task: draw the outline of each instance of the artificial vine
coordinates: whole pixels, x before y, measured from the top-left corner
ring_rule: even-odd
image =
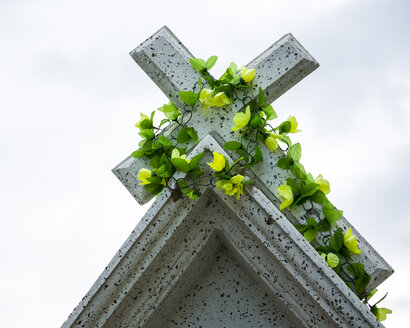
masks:
[[[151,169],[141,168],[138,177],[145,189],[156,196],[165,188],[176,189],[192,199],[200,197],[200,186],[212,186],[224,191],[228,196],[235,196],[240,199],[245,185],[253,182],[243,173],[263,160],[262,152],[260,147],[262,143],[272,152],[279,148],[279,141],[285,145],[285,156],[278,160],[277,167],[290,172],[294,178],[288,178],[278,189],[278,193],[282,200],[279,210],[292,209],[301,204],[307,212],[302,218],[306,224],[295,224],[296,228],[312,245],[326,262],[341,278],[347,285],[369,308],[379,321],[384,321],[391,310],[377,307],[387,294],[372,306],[368,303],[377,290],[366,293],[366,288],[370,280],[370,275],[366,272],[362,263],[355,262],[353,255],[361,255],[357,240],[350,227],[345,233],[341,228],[331,228],[342,217],[343,211],[338,209],[328,200],[327,195],[330,191],[330,183],[320,175],[315,178],[307,172],[300,162],[302,149],[300,143],[292,144],[289,134],[300,132],[296,118],[292,116],[274,128],[270,122],[278,117],[271,105],[265,103],[265,94],[260,87],[258,99],[252,99],[246,95],[246,89],[252,86],[255,70],[243,67],[239,71],[235,63],[231,63],[219,80],[212,77],[208,72],[216,63],[218,57],[212,56],[207,61],[197,58],[190,58],[190,64],[201,76],[191,91],[180,91],[179,96],[186,105],[181,109],[170,102],[157,109],[166,116],[157,127],[154,123],[154,110],[149,117],[143,114],[136,126],[142,139],[139,143],[139,149],[131,154],[136,158],[146,157],[149,161]],[[230,141],[224,144],[224,150],[237,152],[238,158],[231,166],[222,154],[213,152],[213,162],[207,163],[213,171],[213,176],[205,176],[200,165],[204,152],[188,160],[186,155],[187,143],[193,141],[198,143],[198,134],[189,124],[195,106],[199,101],[202,105],[204,113],[208,107],[220,107],[229,106],[235,99],[244,103],[245,111],[236,113],[233,118],[232,132],[240,133],[240,141]],[[179,171],[185,173],[185,177],[176,179],[173,174]],[[306,209],[306,204],[310,204],[310,208]],[[241,96],[237,91],[242,90]]]

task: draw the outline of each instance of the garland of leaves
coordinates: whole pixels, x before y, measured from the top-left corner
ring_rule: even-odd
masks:
[[[265,103],[265,94],[260,87],[258,99],[253,99],[246,94],[246,88],[250,87],[255,74],[254,69],[248,69],[243,66],[239,71],[235,63],[231,63],[223,75],[218,80],[212,77],[208,71],[216,64],[217,56],[212,56],[207,61],[197,58],[190,58],[190,64],[201,76],[191,91],[179,91],[179,97],[187,105],[180,109],[171,102],[157,109],[166,115],[157,128],[154,124],[154,110],[149,117],[143,114],[136,126],[142,139],[139,144],[139,149],[131,154],[136,158],[147,157],[152,169],[142,168],[138,174],[141,184],[152,194],[157,195],[166,187],[183,193],[193,200],[200,196],[200,186],[212,186],[224,191],[227,195],[240,197],[246,184],[253,182],[243,175],[247,170],[263,160],[260,144],[264,143],[267,148],[273,152],[279,147],[278,142],[282,142],[286,147],[285,154],[277,163],[277,167],[290,172],[294,178],[288,178],[277,190],[283,200],[279,210],[292,209],[301,204],[307,212],[303,217],[305,224],[295,224],[296,228],[318,252],[327,263],[341,278],[347,285],[369,308],[379,321],[385,320],[391,309],[376,307],[388,294],[372,305],[368,304],[370,299],[376,292],[377,288],[366,294],[366,288],[370,280],[370,275],[366,272],[362,263],[355,262],[352,254],[359,255],[358,242],[350,227],[345,233],[341,228],[331,228],[342,217],[343,211],[336,209],[326,196],[330,191],[330,183],[320,175],[316,178],[306,171],[301,162],[301,147],[300,143],[292,144],[289,134],[300,132],[296,118],[292,116],[274,128],[269,121],[278,117],[271,105]],[[198,143],[198,134],[189,124],[195,104],[201,102],[204,113],[208,107],[223,107],[233,103],[234,99],[243,103],[245,110],[234,115],[232,131],[241,131],[241,141],[229,141],[224,146],[225,150],[237,152],[238,158],[231,166],[222,154],[215,152],[213,162],[207,164],[213,169],[213,176],[205,176],[200,164],[204,152],[188,160],[186,153],[186,143],[193,141]],[[176,179],[173,174],[178,171],[185,173],[185,177]],[[310,204],[308,210],[305,204]]]

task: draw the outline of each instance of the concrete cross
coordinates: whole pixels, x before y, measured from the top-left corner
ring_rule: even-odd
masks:
[[[131,56],[174,104],[182,109],[185,105],[178,95],[178,91],[191,90],[200,76],[189,64],[189,58],[194,57],[166,26],[165,26],[131,52]],[[271,103],[309,74],[320,65],[315,60],[291,34],[287,34],[245,66],[256,70],[256,76],[252,83],[255,87],[248,89],[247,93],[250,99],[258,97],[258,87],[262,88],[266,95],[266,103]],[[228,141],[238,139],[237,134],[230,133],[233,114],[244,108],[244,103],[237,99],[234,103],[224,108],[209,109],[209,115],[203,115],[199,103],[194,110],[190,125],[196,129],[200,140],[210,134],[222,146]],[[277,189],[290,175],[286,172],[276,167],[277,160],[285,154],[279,149],[272,153],[265,147],[261,147],[264,159],[261,163],[252,168],[250,174],[256,185],[272,203],[279,208],[280,202]],[[363,263],[367,272],[371,275],[371,281],[367,289],[372,290],[394,272],[392,268],[353,227],[353,232],[357,236],[362,255],[354,259]],[[137,176],[139,169],[143,167],[149,168],[148,162],[145,158],[137,159],[130,156],[112,170],[115,174],[139,203],[143,204],[149,201],[153,196],[147,192],[139,183]],[[306,210],[301,206],[297,206],[292,212],[284,211],[284,215],[292,223],[303,223],[307,216]],[[336,224],[345,230],[352,226],[343,216]],[[320,212],[320,207],[314,208]]]

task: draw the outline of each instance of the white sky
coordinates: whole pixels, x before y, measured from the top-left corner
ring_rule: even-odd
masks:
[[[298,137],[303,147],[303,164],[315,175],[321,173],[332,183],[331,200],[345,211],[345,216],[397,271],[380,289],[390,294],[382,304],[395,312],[386,322],[387,327],[403,327],[410,304],[408,277],[410,273],[410,226],[406,204],[410,174],[407,167],[410,157],[410,3],[406,1],[342,1],[148,1],[4,1],[0,2],[0,157],[0,204],[1,232],[0,327],[59,327],[85,294],[131,232],[147,208],[138,205],[110,170],[137,147],[137,131],[133,126],[141,112],[147,113],[166,102],[165,96],[127,54],[163,25],[167,25],[197,57],[220,56],[215,70],[218,74],[232,60],[240,65],[248,62],[286,33],[291,32],[321,64],[320,68],[273,104],[281,119],[295,114],[303,131]]]

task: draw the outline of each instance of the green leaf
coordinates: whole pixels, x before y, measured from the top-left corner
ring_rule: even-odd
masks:
[[[191,127],[188,127],[188,128],[187,132],[190,137],[196,142],[198,141],[198,135],[195,129]]]
[[[171,161],[173,165],[176,169],[185,173],[189,172],[190,171],[190,167],[186,160],[179,158],[172,158]]]
[[[292,145],[291,139],[287,136],[282,135],[282,139],[279,139],[279,141],[287,145],[287,146],[289,149]]]
[[[165,187],[161,184],[157,184],[152,183],[145,185],[144,184],[145,189],[152,194],[155,195],[159,194],[163,189]]]
[[[225,142],[224,149],[227,150],[234,150],[238,149],[243,145],[239,142],[235,141],[230,141],[226,143]]]
[[[159,127],[163,126],[162,125],[167,123],[171,121],[168,119],[164,119],[162,120],[161,121]]]
[[[209,71],[215,64],[218,58],[217,56],[212,56],[207,60],[206,65],[206,69]]]
[[[322,246],[314,248],[319,252],[327,253],[331,252],[330,248],[326,246]]]
[[[339,253],[345,257],[346,259],[351,260],[351,255],[349,250],[343,245],[342,246],[339,251]]]
[[[155,135],[153,129],[140,129],[140,131],[139,135],[143,138],[149,140],[149,139],[153,139]]]
[[[313,217],[309,218],[306,221],[309,227],[311,227],[315,229],[319,228],[318,227],[317,220],[316,222],[315,218],[311,218]]]
[[[178,133],[177,138],[177,142],[179,143],[183,143],[188,142],[192,138],[190,134],[188,133],[189,129],[193,129],[189,127],[183,127]]]
[[[199,95],[191,91],[181,91],[178,93],[180,98],[187,104],[190,105],[194,105],[197,101],[199,99]]]
[[[143,140],[143,143],[140,143],[140,145],[143,149],[147,151],[152,149],[152,140]]]
[[[151,120],[147,119],[146,119],[142,121],[139,126],[141,130],[142,129],[151,129],[153,127],[152,122]]]
[[[193,178],[198,178],[203,174],[203,170],[198,166],[194,167],[192,170],[192,175],[195,177]]]
[[[202,89],[202,84],[203,86],[202,82],[202,78],[200,77],[198,80],[198,84],[201,91]]]
[[[232,74],[236,74],[238,70],[237,67],[237,65],[233,62],[231,62],[229,66],[230,71],[231,69]]]
[[[189,191],[187,190],[182,190],[187,196],[193,200],[197,199],[200,195],[199,191],[190,189]]]
[[[364,265],[361,263],[351,263],[347,266],[347,270],[353,275],[359,277],[365,274]]]
[[[322,207],[323,211],[323,213],[330,224],[332,224],[336,222],[342,217],[343,213],[343,211],[341,210],[337,210],[333,208],[327,207]]]
[[[203,59],[197,58],[190,58],[190,62],[191,66],[198,72],[201,73],[206,69],[206,63]]]
[[[178,186],[182,189],[187,188],[188,186],[188,182],[187,184],[186,180],[182,179],[179,179],[177,182]]]
[[[286,184],[290,186],[294,194],[299,194],[301,189],[300,184],[299,186],[298,182],[291,178],[287,178],[286,180]]]
[[[162,143],[158,140],[157,139],[153,140],[152,148],[153,150],[157,150],[163,147]]]
[[[382,321],[386,320],[387,316],[385,315],[393,313],[391,312],[393,311],[387,308],[378,308],[375,306],[374,305],[371,309],[371,312],[376,316],[377,320]]]
[[[164,147],[168,147],[172,146],[172,144],[171,139],[170,141],[167,137],[163,136],[159,136],[158,139]]]
[[[331,227],[329,223],[328,224],[327,220],[323,219],[319,221],[318,226],[319,224],[319,229],[321,232],[325,232],[330,231]]]
[[[262,122],[263,123],[261,118],[257,113],[255,116],[254,114],[250,121],[249,126],[251,129],[255,129],[262,126]]]
[[[136,158],[140,158],[144,156],[145,154],[145,150],[141,148],[135,151],[131,154],[132,156],[132,157]]]
[[[337,229],[330,238],[329,241],[329,247],[335,252],[339,252],[343,244],[343,232],[339,229]]]
[[[304,236],[305,238],[309,243],[313,241],[316,235],[318,230],[316,229],[309,228],[309,229],[305,231]]]
[[[310,197],[310,200],[318,204],[323,204],[323,203],[328,201],[328,200],[326,196],[322,191],[318,190]]]
[[[370,275],[369,275],[366,273],[361,276],[355,281],[355,291],[358,296],[362,294],[365,290],[370,281]]]
[[[169,120],[176,120],[180,113],[179,109],[171,102],[169,103],[171,104],[166,104],[159,108],[157,109],[161,111],[162,111]]]
[[[159,168],[160,164],[161,155],[155,155],[150,161],[150,166],[156,169]]]
[[[263,90],[260,86],[259,89],[259,106],[262,107],[265,103],[265,95]]]
[[[294,224],[295,228],[300,232],[303,232],[308,229],[308,226],[307,225],[299,224]]]
[[[205,153],[201,153],[192,158],[189,164],[191,170],[198,166],[199,163],[203,157]]]
[[[293,145],[289,148],[288,154],[288,158],[289,156],[293,161],[298,162],[300,161],[301,155],[301,147],[300,143],[297,143]]]
[[[244,150],[241,148],[237,149],[235,151],[239,156],[240,157],[244,160],[243,161],[247,162],[249,158],[249,154]]]
[[[303,197],[308,197],[312,195],[319,189],[319,185],[315,183],[311,183],[307,184],[302,188],[301,193]]]
[[[282,134],[286,134],[290,132],[291,128],[291,123],[288,121],[286,121],[282,123],[279,127],[279,133]]]
[[[338,266],[340,262],[340,260],[338,256],[336,254],[332,253],[328,253],[326,257],[326,261],[330,267],[334,268]]]
[[[278,160],[277,164],[276,164],[278,168],[285,170],[288,170],[290,167],[288,158],[284,157]]]
[[[304,180],[306,176],[306,172],[302,164],[298,163],[293,164],[295,165],[290,166],[290,170],[293,175],[297,178],[301,180]]]
[[[255,149],[255,153],[253,157],[253,163],[251,164],[255,165],[263,160],[263,157],[260,147],[256,147]]]
[[[173,168],[168,166],[165,164],[163,164],[157,169],[156,174],[161,177],[170,177],[172,176],[174,172]]]
[[[271,105],[263,105],[262,107],[262,111],[266,114],[267,120],[272,120],[278,117],[275,111]]]

